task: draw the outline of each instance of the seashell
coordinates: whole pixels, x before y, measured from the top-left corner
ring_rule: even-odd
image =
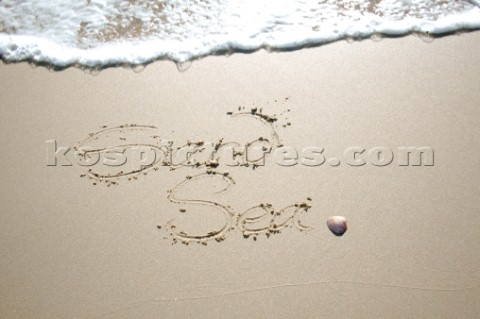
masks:
[[[338,236],[342,236],[347,230],[347,220],[345,217],[341,216],[332,216],[327,219],[327,225],[330,230],[334,235]]]

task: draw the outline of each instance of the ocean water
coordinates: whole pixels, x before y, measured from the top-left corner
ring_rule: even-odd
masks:
[[[323,44],[343,39],[358,39],[383,36],[397,36],[413,33],[420,33],[433,36],[464,30],[480,29],[480,9],[478,0],[252,0],[169,0],[157,1],[135,0],[0,0],[0,56],[5,61],[28,61],[62,67],[73,65],[91,67],[98,67],[121,64],[143,64],[159,59],[169,59],[176,62],[182,62],[213,54],[229,54],[236,51],[253,51],[263,48],[269,50],[288,50]]]

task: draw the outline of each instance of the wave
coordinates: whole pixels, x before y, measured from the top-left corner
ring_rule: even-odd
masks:
[[[418,33],[433,37],[459,31],[480,29],[480,6],[478,0],[244,0],[172,0],[158,1],[136,0],[1,0],[0,5],[0,58],[6,62],[29,61],[63,68],[74,65],[91,68],[99,68],[115,65],[141,65],[160,59],[167,59],[179,63],[214,54],[230,54],[234,52],[251,52],[261,49],[274,50],[291,50],[328,43],[343,39],[363,39],[375,36],[401,36],[412,33]]]

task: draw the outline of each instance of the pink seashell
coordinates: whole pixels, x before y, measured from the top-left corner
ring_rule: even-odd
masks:
[[[342,236],[347,230],[347,220],[345,217],[341,216],[332,216],[327,219],[327,225],[330,230],[334,235],[338,236]]]

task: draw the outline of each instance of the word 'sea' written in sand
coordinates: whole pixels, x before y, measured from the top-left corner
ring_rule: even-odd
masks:
[[[220,173],[214,171],[203,173],[193,176],[187,176],[185,180],[181,182],[168,192],[168,198],[171,202],[185,205],[204,206],[210,206],[216,214],[223,218],[223,222],[216,228],[204,234],[190,234],[184,231],[179,231],[174,219],[167,222],[166,227],[175,244],[178,241],[187,245],[191,242],[197,242],[206,245],[208,240],[215,240],[219,242],[223,241],[227,232],[238,229],[242,233],[244,238],[252,237],[256,241],[258,235],[263,234],[267,237],[271,235],[280,233],[282,230],[288,227],[293,227],[301,231],[310,230],[311,227],[303,225],[300,219],[301,214],[306,213],[311,207],[310,203],[311,198],[288,206],[276,211],[271,203],[262,203],[252,207],[241,213],[237,213],[230,205],[226,205],[212,200],[189,198],[179,196],[178,194],[182,189],[199,185],[207,185],[207,179],[221,182],[224,186],[219,190],[215,191],[214,194],[219,194],[225,191],[230,187],[235,184],[235,180],[227,173]],[[187,213],[187,209],[180,209],[180,212]]]

